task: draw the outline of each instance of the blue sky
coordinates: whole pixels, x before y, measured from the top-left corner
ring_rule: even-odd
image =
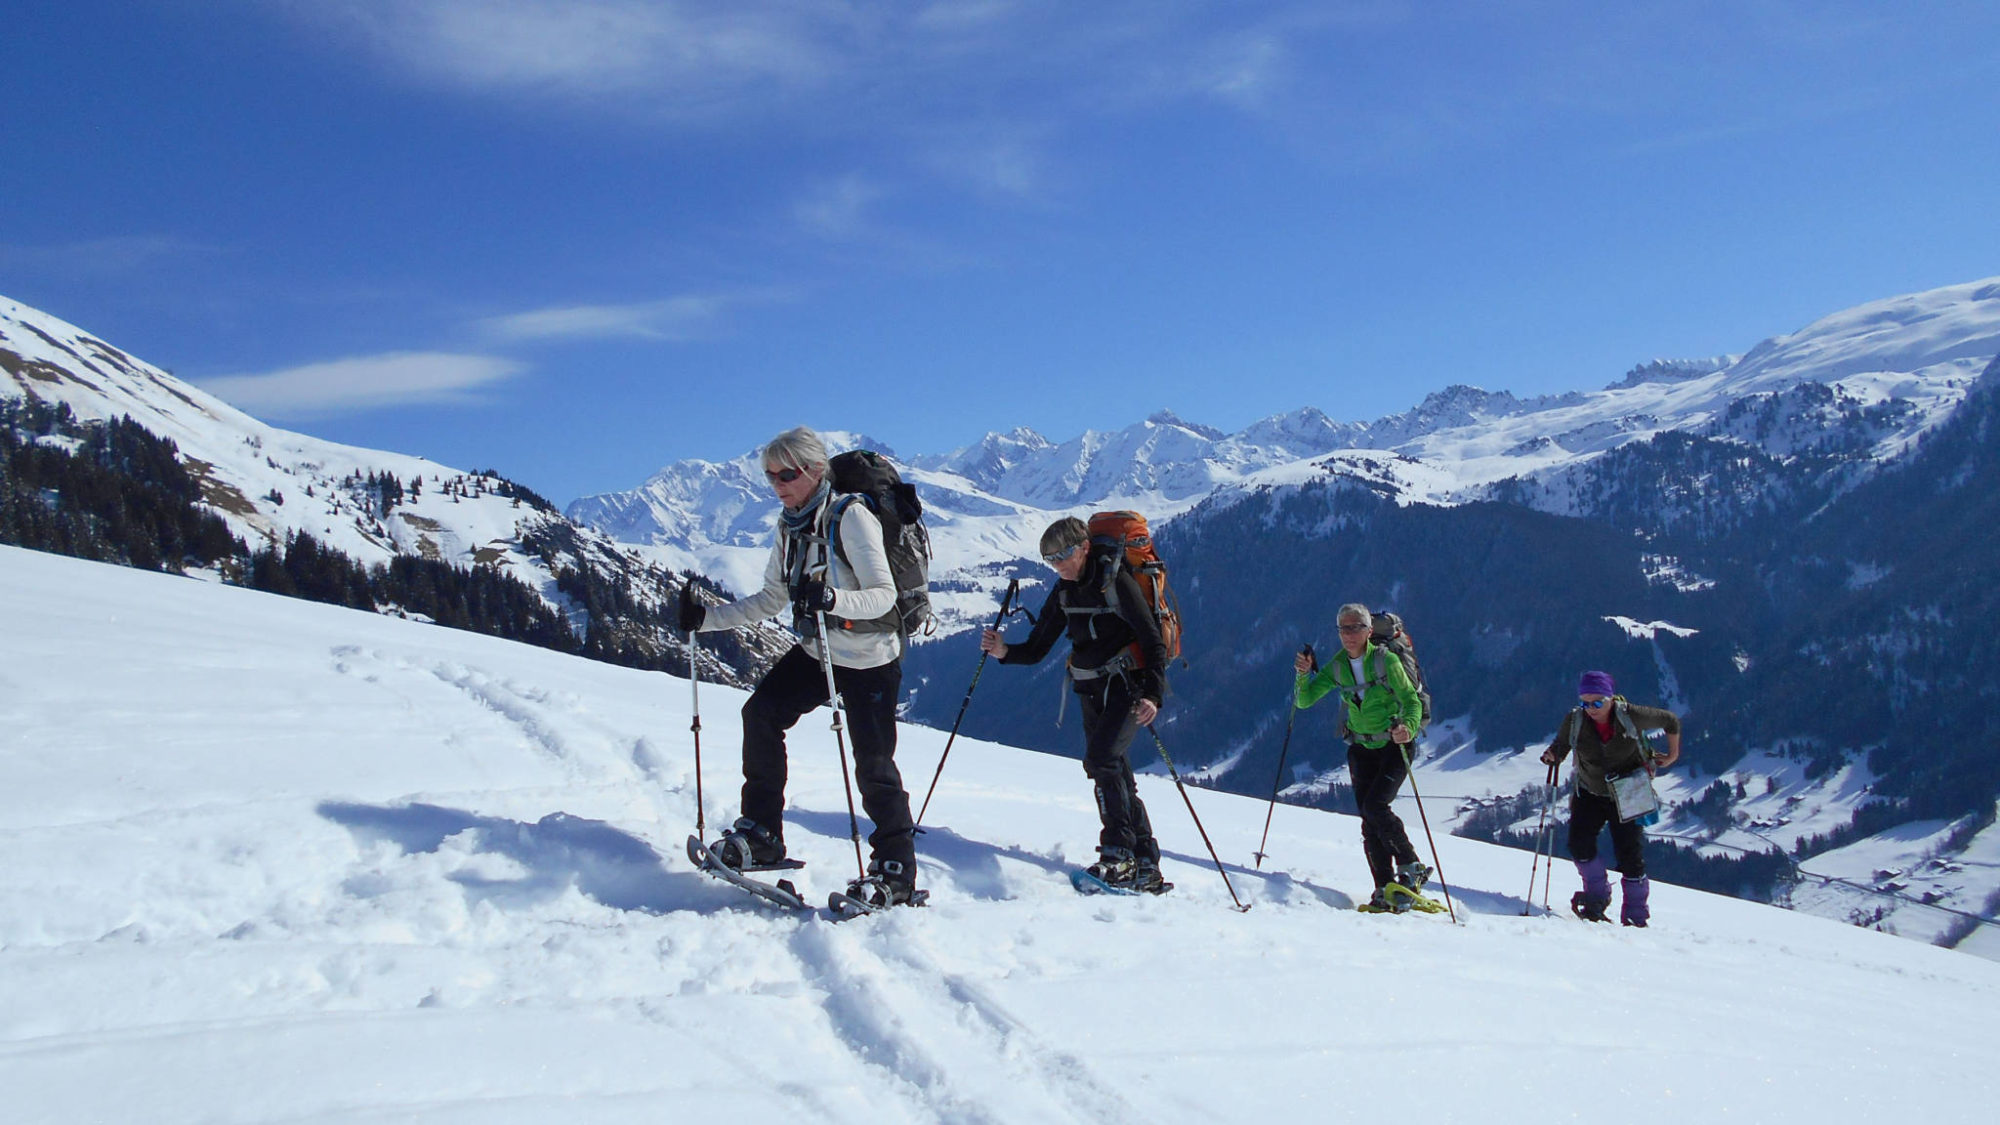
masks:
[[[1056,439],[1129,424],[1160,407],[1226,429],[1310,404],[1342,419],[1374,419],[1455,381],[1524,394],[1602,386],[1645,359],[1732,353],[1851,304],[2000,274],[2000,6],[1987,2],[1358,2],[1282,3],[510,0],[71,0],[10,11],[0,87],[0,292],[66,319],[278,423],[321,436],[505,473],[557,500],[632,486],[672,459],[733,457],[794,423],[863,431],[904,452],[945,452],[994,429],[1030,426]]]

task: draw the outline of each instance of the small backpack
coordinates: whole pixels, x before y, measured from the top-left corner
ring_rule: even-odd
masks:
[[[1432,699],[1415,652],[1413,640],[1407,632],[1400,616],[1391,611],[1381,610],[1374,613],[1370,640],[1379,647],[1386,648],[1398,656],[1410,681],[1417,691],[1421,704],[1420,730],[1432,720]]]
[[[929,533],[922,519],[923,508],[913,485],[903,481],[894,464],[877,452],[856,449],[829,459],[831,490],[841,496],[834,503],[828,519],[828,533],[833,548],[844,561],[849,557],[839,543],[839,527],[848,505],[859,499],[877,516],[882,526],[884,544],[898,596],[894,610],[870,621],[841,621],[839,627],[854,632],[899,631],[905,638],[934,630],[934,618],[928,592],[928,572],[932,554]]]
[[[1087,522],[1090,549],[1107,557],[1101,586],[1103,607],[1071,608],[1065,600],[1062,606],[1066,614],[1116,614],[1114,584],[1121,569],[1132,574],[1159,627],[1169,661],[1182,658],[1181,623],[1177,602],[1168,584],[1167,567],[1155,549],[1146,518],[1135,511],[1121,510],[1094,513]],[[1134,667],[1143,667],[1145,655],[1136,641],[1128,649]]]

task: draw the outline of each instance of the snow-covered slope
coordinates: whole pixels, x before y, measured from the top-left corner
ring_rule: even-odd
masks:
[[[775,914],[690,870],[676,854],[696,817],[687,685],[487,638],[171,577],[0,548],[0,1021],[0,1079],[12,1122],[244,1121],[639,1122],[712,1120],[996,1123],[1419,1120],[1533,1122],[1583,1115],[1637,1122],[1984,1120],[2000,1089],[2000,964],[1813,918],[1663,886],[1645,932],[1522,915],[1527,855],[1447,837],[1441,858],[1461,918],[1363,915],[1348,908],[1367,880],[1350,817],[1280,808],[1261,872],[1249,863],[1265,806],[1200,790],[1191,796],[1251,911],[1238,914],[1170,783],[1142,778],[1177,890],[1161,899],[1079,899],[1062,871],[1091,850],[1095,815],[1074,762],[960,740],[919,846],[933,906],[845,924]],[[854,863],[830,737],[809,717],[795,735],[789,838],[813,893],[839,885]],[[730,814],[737,692],[703,690],[709,825]],[[907,776],[928,777],[943,736],[906,727],[901,755]]]

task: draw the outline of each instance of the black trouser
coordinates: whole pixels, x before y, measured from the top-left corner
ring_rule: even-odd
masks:
[[[901,675],[900,660],[868,670],[834,667],[834,678],[846,709],[846,727],[852,735],[854,774],[865,811],[875,827],[869,838],[875,859],[900,862],[913,878],[915,872],[914,825],[908,798],[894,760],[897,741],[896,711]],[[821,663],[797,644],[772,667],[742,708],[744,782],[741,802],[742,814],[781,837],[787,770],[786,732],[804,715],[827,701],[826,677]]]
[[[1351,742],[1348,749],[1348,768],[1362,826],[1364,852],[1377,890],[1396,879],[1397,863],[1414,863],[1418,857],[1403,823],[1393,810],[1392,804],[1408,772],[1403,753],[1393,741],[1377,749]]]
[[[1578,787],[1573,794],[1568,840],[1569,853],[1576,863],[1587,863],[1597,858],[1599,851],[1599,832],[1609,825],[1617,869],[1625,876],[1636,879],[1645,876],[1643,852],[1644,833],[1638,821],[1620,822],[1615,801]]]
[[[1093,783],[1101,822],[1100,848],[1116,847],[1129,850],[1138,858],[1158,863],[1159,850],[1129,762],[1129,747],[1140,726],[1131,712],[1137,701],[1125,676],[1115,676],[1107,682],[1087,681],[1079,694],[1085,734],[1084,771]]]

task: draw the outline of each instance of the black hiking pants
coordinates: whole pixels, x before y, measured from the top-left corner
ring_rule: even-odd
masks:
[[[875,827],[868,839],[875,859],[900,862],[913,879],[915,871],[914,826],[909,800],[894,759],[897,742],[896,712],[901,676],[900,660],[868,670],[834,667],[834,679],[846,709],[846,726],[853,739],[854,775],[865,812]],[[786,733],[803,716],[827,701],[826,677],[821,662],[797,644],[772,667],[742,708],[744,782],[741,801],[742,814],[782,838],[784,792],[788,776]]]
[[[1401,820],[1393,810],[1393,802],[1409,772],[1402,751],[1393,742],[1377,749],[1358,743],[1350,743],[1348,750],[1348,768],[1362,826],[1364,851],[1377,891],[1396,878],[1398,863],[1417,862],[1418,855]]]
[[[1646,875],[1643,853],[1644,833],[1639,821],[1619,822],[1615,801],[1579,787],[1573,793],[1568,841],[1571,858],[1578,863],[1588,863],[1599,856],[1599,833],[1609,826],[1617,869],[1625,876],[1636,879]]]
[[[1134,773],[1129,762],[1129,747],[1140,727],[1131,711],[1138,701],[1127,678],[1117,675],[1100,688],[1096,683],[1086,683],[1086,690],[1079,692],[1085,735],[1084,771],[1093,783],[1101,823],[1100,848],[1114,847],[1129,850],[1138,858],[1158,863],[1159,851],[1145,806],[1138,795]]]

